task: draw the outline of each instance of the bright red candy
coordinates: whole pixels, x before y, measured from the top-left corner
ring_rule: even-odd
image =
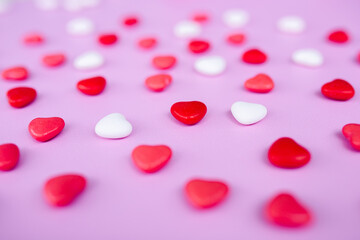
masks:
[[[232,44],[238,45],[243,43],[245,40],[245,35],[241,33],[236,33],[232,34],[227,37],[227,41]]]
[[[137,25],[139,21],[137,17],[133,16],[132,16],[125,18],[123,21],[124,25],[129,26],[133,26]]]
[[[347,138],[351,145],[354,149],[360,151],[360,124],[356,124],[352,123],[353,124],[348,124],[343,127],[342,131],[343,135]]]
[[[269,220],[274,223],[281,226],[290,227],[300,227],[305,225],[309,223],[311,219],[311,212],[304,206],[300,203],[291,195],[287,193],[281,193],[276,196],[267,204],[266,209],[266,215]]]
[[[345,31],[341,30],[336,30],[338,31],[331,32],[328,37],[328,40],[335,43],[344,43],[348,42],[349,38],[348,34]]]
[[[20,153],[19,149],[15,144],[9,143],[8,144],[4,144],[0,145],[0,170],[3,171],[9,171],[15,168],[18,163],[20,155]]]
[[[209,18],[207,14],[205,13],[198,13],[194,15],[193,14],[192,20],[200,23],[204,23],[204,22],[208,21]]]
[[[65,206],[73,202],[76,197],[83,192],[86,186],[87,181],[83,176],[75,174],[65,174],[67,175],[62,175],[54,177],[50,179],[45,183],[44,188],[44,192],[46,200],[52,205],[57,206]]]
[[[340,79],[336,79],[331,82],[329,82],[323,85],[321,89],[322,94],[327,97],[331,99],[337,100],[344,101],[351,99],[354,95],[355,91],[351,84],[344,80]]]
[[[243,53],[242,59],[245,63],[254,64],[261,64],[267,61],[267,55],[258,49],[251,49]]]
[[[186,102],[178,102],[172,105],[171,110],[171,114],[179,121],[185,124],[189,125],[193,125],[197,123],[201,120],[202,120],[205,115],[207,111],[207,108],[205,104],[201,102],[197,101],[190,101]]]
[[[149,37],[147,38],[143,38],[138,41],[139,48],[140,47],[144,49],[150,49],[156,46],[157,42],[156,38]]]
[[[7,93],[7,95],[8,101],[11,106],[16,108],[20,108],[24,107],[28,105],[34,101],[37,95],[37,93],[35,89],[28,87],[18,87],[16,88],[10,89]]]
[[[28,72],[26,68],[21,66],[16,66],[18,67],[14,67],[6,69],[2,72],[2,76],[4,79],[11,80],[24,80],[28,78]]]
[[[185,187],[185,192],[188,199],[194,206],[201,208],[209,208],[214,206],[218,204],[224,200],[228,194],[229,188],[226,183],[219,181],[213,181],[198,179],[193,179],[188,182]]]
[[[51,117],[49,118],[36,118],[31,121],[28,127],[30,134],[35,140],[43,142],[47,141],[53,138],[59,134],[63,129],[65,125],[65,123],[63,119],[58,117]]]
[[[163,70],[169,69],[173,67],[176,63],[176,61],[177,61],[175,57],[170,55],[164,55],[162,56],[157,56],[153,58],[152,63],[155,68]]]
[[[118,38],[116,34],[103,34],[98,37],[98,39],[99,43],[103,45],[110,45],[115,44],[118,40]]]
[[[24,37],[24,43],[30,45],[38,45],[43,43],[44,41],[44,39],[42,35],[36,33],[32,33],[27,35]]]
[[[132,153],[132,158],[135,165],[141,170],[147,173],[153,173],[159,170],[165,166],[169,161],[172,155],[172,151],[171,150],[168,146],[164,145],[157,145],[153,146],[147,145],[140,145],[135,148]]]
[[[61,65],[65,62],[66,58],[64,54],[60,53],[55,53],[53,54],[49,54],[44,56],[42,59],[43,64],[48,67],[56,67]]]
[[[292,139],[287,137],[283,137],[275,141],[271,146],[268,152],[268,158],[270,162],[274,165],[278,167],[285,168],[297,168],[301,167],[305,165],[309,162],[311,158],[311,154],[308,150],[297,143]]]
[[[172,78],[170,75],[166,74],[158,74],[148,77],[145,81],[145,85],[150,89],[154,91],[162,91],[172,82]]]
[[[247,90],[258,93],[267,93],[271,91],[274,87],[274,83],[272,79],[268,75],[264,74],[260,73],[262,74],[257,74],[256,76],[245,81],[244,85]]]
[[[106,81],[104,77],[98,76],[96,77],[94,77],[82,80],[77,83],[77,88],[83,93],[87,95],[97,95],[101,93],[104,89],[106,85]]]
[[[209,42],[202,40],[193,40],[189,42],[188,47],[191,52],[196,53],[202,53],[207,51],[210,47],[210,46]]]
[[[357,60],[360,64],[360,51],[357,56]]]

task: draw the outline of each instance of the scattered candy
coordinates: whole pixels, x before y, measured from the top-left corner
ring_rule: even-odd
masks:
[[[331,82],[329,82],[323,85],[321,89],[322,94],[326,97],[332,99],[336,100],[345,101],[350,99],[354,96],[355,92],[355,91],[351,84],[344,80],[340,79],[336,79]]]
[[[60,66],[65,62],[66,58],[64,54],[60,53],[55,53],[53,54],[45,55],[42,59],[43,64],[48,67],[55,67]]]
[[[242,27],[248,23],[249,19],[249,13],[243,10],[239,9],[231,9],[229,10],[228,10],[224,13],[223,18],[224,23],[229,27],[234,28]]]
[[[112,113],[104,117],[96,124],[95,129],[95,133],[99,136],[104,138],[115,139],[124,138],[130,135],[132,131],[132,125],[125,118],[122,114],[118,113]]]
[[[88,35],[91,34],[94,30],[94,26],[92,21],[90,19],[86,18],[76,18],[72,20],[70,20],[67,24],[66,28],[67,32],[71,35],[80,36]]]
[[[214,206],[218,204],[224,200],[228,196],[229,188],[226,183],[220,181],[216,181],[197,179],[193,179],[188,182],[185,187],[185,193],[190,203],[199,208],[209,208]]]
[[[190,101],[186,102],[177,102],[171,106],[171,114],[179,121],[185,124],[189,125],[193,125],[197,123],[201,120],[202,120],[205,115],[207,111],[207,108],[205,104],[201,102],[197,101]]]
[[[48,118],[36,118],[31,121],[28,127],[29,132],[32,137],[36,140],[38,141],[45,142],[50,140],[58,135],[63,129],[65,125],[65,123],[63,119],[58,117],[52,117]]]
[[[143,171],[147,173],[152,173],[156,172],[165,166],[169,161],[172,155],[172,151],[171,150],[168,146],[164,145],[157,145],[153,146],[147,145],[140,145],[135,148],[132,153],[132,158],[134,163],[136,167]]]
[[[46,200],[52,205],[60,207],[68,205],[74,201],[84,190],[86,186],[87,182],[83,176],[76,174],[65,174],[51,178],[45,183],[44,188],[44,192]]]
[[[99,36],[98,40],[100,44],[105,45],[111,45],[115,44],[118,40],[118,38],[116,34],[111,34],[112,33],[108,34],[103,34]]]
[[[150,49],[156,46],[157,44],[157,40],[155,38],[149,37],[147,38],[143,38],[138,41],[139,48],[140,47],[144,49]]]
[[[104,64],[104,57],[99,53],[95,51],[88,51],[76,57],[73,64],[74,64],[74,67],[79,70],[89,70],[98,68]]]
[[[322,65],[324,60],[322,54],[318,50],[314,49],[302,49],[295,51],[292,55],[292,59],[296,64],[308,67],[318,67]]]
[[[44,37],[42,35],[35,33],[31,33],[33,34],[29,34],[24,37],[24,43],[28,45],[39,45],[43,43],[44,41]]]
[[[123,21],[123,24],[126,26],[133,26],[137,25],[139,21],[137,17],[133,16],[128,16],[130,17],[126,17]]]
[[[4,144],[0,145],[0,170],[3,171],[9,171],[15,168],[18,163],[20,155],[20,153],[19,149],[15,144],[9,143],[8,144]]]
[[[153,58],[152,63],[155,68],[163,70],[169,69],[173,67],[176,64],[177,60],[174,56],[168,55],[160,55],[162,56],[157,56]]]
[[[191,52],[196,53],[202,53],[207,51],[210,47],[210,46],[209,42],[202,40],[193,40],[189,42],[188,47]]]
[[[16,108],[20,108],[24,107],[28,105],[34,101],[37,95],[37,93],[35,89],[28,87],[18,87],[16,88],[10,89],[7,93],[7,95],[8,101],[11,106]]]
[[[223,57],[219,56],[205,56],[197,59],[194,64],[194,68],[198,73],[209,76],[215,76],[220,74],[224,72],[227,64],[225,59]]]
[[[345,43],[349,41],[349,37],[347,33],[343,30],[337,30],[335,31],[330,33],[328,37],[328,40],[332,42],[342,44],[340,43]]]
[[[101,93],[104,89],[106,85],[106,79],[100,76],[98,76],[96,77],[89,78],[79,81],[77,84],[77,88],[83,93],[87,95],[97,95]]]
[[[14,67],[6,69],[2,72],[2,77],[7,80],[25,80],[27,79],[29,74],[26,68],[21,66],[16,66],[18,67]]]
[[[162,91],[172,82],[172,78],[170,75],[166,74],[158,74],[148,77],[145,81],[145,85],[150,89],[154,91]]]
[[[279,21],[277,23],[277,28],[282,32],[292,34],[298,34],[304,32],[306,25],[305,21],[301,18],[297,16],[286,16],[279,19]]]
[[[307,149],[300,145],[292,139],[287,137],[284,137],[277,140],[273,143],[269,149],[268,154],[268,158],[270,162],[274,165],[278,167],[285,168],[297,168],[301,167],[305,165],[309,162],[311,158],[311,154]]]
[[[197,22],[202,23],[207,22],[209,18],[207,14],[205,13],[199,13],[195,14],[192,18],[192,20]]]
[[[263,105],[259,104],[240,101],[236,101],[238,102],[233,103],[231,107],[231,112],[234,118],[240,123],[244,125],[249,125],[254,124],[262,120],[267,114],[267,108]]]
[[[193,38],[199,36],[201,32],[201,26],[198,22],[192,21],[182,21],[178,23],[177,23],[174,28],[174,35],[180,38]]]
[[[267,93],[271,91],[274,87],[274,83],[272,79],[268,75],[264,74],[260,73],[262,74],[257,74],[256,76],[245,81],[244,85],[247,90],[258,93]]]
[[[356,124],[352,123],[354,124],[348,124],[343,127],[342,131],[343,135],[347,138],[351,145],[354,149],[360,151],[360,124]]]
[[[276,196],[267,204],[266,209],[266,217],[272,222],[278,225],[288,227],[300,227],[305,225],[309,223],[311,219],[311,215],[310,211],[291,195],[287,193],[281,193]]]
[[[245,51],[242,56],[242,60],[246,63],[253,64],[261,64],[267,61],[267,56],[265,53],[258,49],[251,49],[246,51]]]
[[[233,33],[235,34],[231,34],[227,37],[227,41],[232,44],[237,45],[242,44],[245,40],[245,35],[241,33]]]

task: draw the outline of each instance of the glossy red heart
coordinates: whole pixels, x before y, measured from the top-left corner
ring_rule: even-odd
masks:
[[[21,66],[16,66],[18,67],[14,67],[6,69],[2,72],[2,76],[4,79],[11,80],[24,80],[28,78],[28,72],[26,68]]]
[[[348,42],[349,38],[348,34],[345,31],[341,30],[338,30],[331,32],[328,37],[328,40],[333,42],[336,43],[344,43]]]
[[[24,37],[24,43],[30,45],[38,45],[43,43],[44,41],[44,39],[42,35],[36,33],[32,33],[27,35]]]
[[[241,33],[233,33],[235,34],[231,34],[227,37],[227,41],[232,44],[237,45],[242,44],[245,40],[245,35]]]
[[[9,143],[8,144],[4,144],[0,145],[0,170],[3,171],[9,171],[15,168],[18,163],[20,155],[20,153],[19,149],[15,144]]]
[[[50,67],[54,67],[62,65],[65,62],[66,58],[64,54],[60,53],[53,53],[55,54],[51,54],[45,55],[42,59],[42,61],[44,65]]]
[[[344,80],[340,79],[336,79],[323,85],[321,89],[322,94],[326,97],[332,99],[336,100],[345,101],[350,99],[354,96],[355,92],[355,91],[351,84]]]
[[[271,91],[274,87],[274,83],[272,79],[268,75],[264,74],[260,73],[262,74],[257,74],[256,76],[245,81],[244,85],[247,90],[258,93],[267,93]]]
[[[275,141],[271,146],[268,152],[268,158],[270,162],[274,165],[278,167],[285,168],[298,168],[303,166],[307,164],[311,159],[311,155],[309,151],[305,148],[300,145],[292,139],[287,137],[283,137]]]
[[[145,81],[145,85],[150,89],[154,91],[162,91],[172,82],[172,78],[170,75],[166,74],[157,74],[147,78]]]
[[[147,145],[140,145],[135,148],[132,153],[132,158],[135,165],[136,166],[141,170],[147,173],[153,173],[159,170],[165,166],[169,161],[172,155],[172,151],[171,150],[168,146],[162,145],[157,145],[153,146]]]
[[[287,193],[281,193],[276,196],[267,204],[266,209],[266,215],[269,220],[274,223],[281,226],[292,227],[300,227],[305,225],[309,223],[311,219],[311,215],[310,211],[299,202],[291,195]]]
[[[215,181],[199,179],[193,179],[188,182],[185,187],[185,192],[187,197],[191,204],[197,207],[202,208],[207,208],[212,207],[216,205],[224,200],[228,194],[229,188],[226,183],[219,181]]]
[[[144,49],[150,49],[157,45],[157,40],[155,38],[149,37],[147,38],[143,38],[138,41],[139,48],[140,47]]]
[[[77,83],[77,88],[83,93],[87,95],[97,95],[101,93],[104,89],[106,85],[106,79],[100,76],[96,76],[98,77],[94,77],[82,80]]]
[[[64,175],[57,176],[50,179],[45,183],[44,190],[45,197],[48,202],[52,205],[57,206],[65,206],[69,204],[74,201],[74,200],[79,194],[83,192],[86,186],[87,181],[83,176],[75,174],[66,174]]]
[[[192,20],[197,22],[200,23],[204,23],[208,21],[209,17],[206,13],[197,13],[193,15]]]
[[[258,49],[251,49],[243,53],[242,59],[245,63],[254,64],[261,64],[267,61],[267,55]]]
[[[166,56],[158,56],[154,57],[152,61],[153,65],[155,68],[163,70],[171,68],[176,64],[176,58],[173,56],[168,55]]]
[[[210,47],[210,46],[209,42],[202,40],[194,40],[189,42],[188,47],[189,50],[194,53],[202,53],[207,51]]]
[[[127,26],[133,26],[137,25],[139,21],[137,17],[133,16],[128,16],[130,17],[126,17],[123,21],[124,25]]]
[[[36,118],[31,121],[28,127],[31,136],[38,141],[44,142],[49,140],[53,138],[59,134],[63,129],[65,125],[65,123],[63,119],[58,117],[51,117],[49,118]]]
[[[348,124],[343,127],[342,131],[343,135],[347,138],[351,145],[354,149],[360,151],[360,124],[356,124],[352,123],[353,124]]]
[[[207,111],[207,108],[205,104],[201,102],[197,101],[190,101],[186,102],[178,102],[172,105],[171,110],[171,114],[179,121],[185,124],[189,125],[193,125],[197,123],[201,120],[202,120],[205,115]]]
[[[98,40],[100,44],[105,45],[110,45],[115,44],[118,40],[118,38],[116,34],[108,33],[110,34],[103,34],[99,36]]]
[[[37,93],[35,89],[28,87],[18,87],[16,88],[10,89],[7,93],[7,95],[8,101],[11,106],[16,108],[20,108],[24,107],[28,105],[34,101],[37,95]]]

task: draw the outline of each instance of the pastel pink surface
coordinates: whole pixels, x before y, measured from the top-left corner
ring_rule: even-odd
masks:
[[[323,84],[336,78],[344,78],[359,91],[360,65],[354,61],[354,54],[359,51],[359,1],[321,0],[316,1],[260,0],[218,0],[208,1],[152,0],[106,0],[96,8],[77,13],[58,10],[47,12],[39,11],[29,2],[15,4],[8,12],[0,15],[0,53],[0,68],[21,65],[27,66],[31,74],[26,84],[41,93],[35,103],[23,109],[14,109],[5,101],[6,91],[17,86],[17,82],[0,80],[0,112],[0,143],[15,142],[22,150],[22,160],[14,171],[0,175],[1,240],[120,239],[134,240],[141,239],[175,240],[192,239],[203,240],[234,239],[321,240],[360,240],[360,196],[359,183],[360,155],[348,145],[341,133],[341,127],[348,123],[360,123],[359,95],[346,102],[329,101],[320,95],[319,90]],[[228,62],[226,73],[210,79],[195,72],[192,66],[197,57],[186,50],[187,40],[176,39],[171,29],[180,20],[188,19],[191,14],[200,11],[209,13],[210,20],[203,28],[202,38],[210,40],[213,46],[207,54],[222,55]],[[315,219],[306,228],[293,230],[274,226],[264,219],[263,210],[269,198],[283,191],[291,192],[305,202],[312,211]],[[79,172],[88,178],[86,195],[63,210],[51,208],[43,201],[42,186],[48,178],[65,172]],[[202,211],[190,207],[183,195],[183,186],[190,178],[210,178],[223,179],[231,186],[232,192],[221,207]],[[290,136],[311,149],[312,161],[307,167],[290,171],[276,168],[267,162],[266,153],[272,142],[283,136]],[[172,163],[155,175],[145,175],[135,169],[131,162],[131,150],[139,144],[158,144],[165,142],[173,148]],[[158,72],[151,65],[152,57],[163,54],[173,54],[178,60],[175,68],[167,70],[174,78],[172,87],[158,95],[143,87],[144,78]],[[122,112],[135,128],[129,138],[114,141],[98,138],[94,133],[94,127],[98,120],[111,112]],[[61,116],[66,122],[66,128],[55,139],[44,144],[35,141],[28,135],[27,126],[32,119],[41,116]],[[234,7],[243,8],[251,14],[250,22],[243,29],[248,39],[242,46],[232,46],[224,40],[231,31],[222,22],[223,11]],[[171,117],[169,110],[174,102],[194,100],[204,102],[208,108],[207,116],[197,125],[188,128]],[[264,122],[250,126],[239,126],[230,114],[230,105],[238,100],[265,104],[269,112]],[[294,49],[315,47],[324,54],[325,62],[321,68],[310,69],[292,64],[290,57]],[[74,87],[78,79],[102,74],[108,81],[107,90],[97,98],[85,97]],[[83,72],[74,70],[71,63],[77,55],[94,48],[105,56],[106,64],[99,69]],[[272,94],[260,95],[243,90],[243,81],[261,72],[267,72],[277,83]],[[92,19],[98,32],[84,38],[67,35],[65,27],[67,20],[83,15]],[[308,27],[304,34],[294,36],[280,33],[276,28],[276,21],[284,15],[298,15],[304,18]],[[253,47],[260,47],[270,57],[264,65],[248,65],[239,60],[243,51]],[[42,66],[40,60],[43,55],[54,51],[63,51],[70,60],[59,68],[51,69]],[[346,28],[353,40],[345,45],[335,46],[323,38],[329,31],[340,26]],[[47,42],[35,49],[24,46],[19,41],[26,32],[37,31],[47,36]],[[118,31],[122,40],[110,48],[100,47],[96,40],[97,33],[109,31]],[[150,51],[143,51],[137,47],[137,40],[145,35],[157,36],[159,45]],[[119,24],[119,19],[134,13],[141,18],[141,24],[131,29]]]

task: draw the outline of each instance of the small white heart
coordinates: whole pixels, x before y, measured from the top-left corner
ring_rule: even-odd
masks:
[[[241,9],[229,9],[231,10],[227,10],[223,15],[223,20],[225,24],[229,27],[234,28],[241,27],[247,24],[249,20],[249,13]]]
[[[118,113],[112,113],[104,117],[96,124],[95,129],[95,133],[100,137],[113,139],[124,138],[130,135],[132,131],[132,125],[125,118],[122,114]]]
[[[231,110],[232,114],[236,120],[240,123],[244,125],[250,125],[258,122],[264,118],[267,114],[267,108],[263,105],[259,104],[240,101],[236,101],[238,102],[233,103],[231,107]]]
[[[71,35],[82,36],[90,34],[94,31],[94,27],[93,23],[90,19],[86,18],[77,18],[70,20],[67,24],[66,28],[67,32]],[[75,3],[74,5],[71,7],[75,7]]]
[[[306,26],[305,21],[301,18],[297,16],[285,16],[278,20],[277,26],[280,31],[285,33],[296,34],[300,33],[304,31]]]
[[[318,50],[314,49],[302,49],[295,51],[292,55],[292,59],[295,63],[303,66],[312,67],[317,67],[322,65],[324,61],[323,59],[323,55]]]
[[[212,76],[218,75],[224,72],[226,68],[226,62],[224,58],[219,56],[205,56],[197,59],[194,64],[194,67],[197,72],[205,75]]]
[[[81,70],[88,70],[97,68],[103,65],[104,63],[104,57],[99,53],[95,51],[88,51],[76,57],[73,64],[76,69]]]
[[[199,23],[192,21],[182,21],[178,23],[177,23],[174,28],[174,35],[180,38],[191,38],[200,35],[201,31],[201,26]]]

